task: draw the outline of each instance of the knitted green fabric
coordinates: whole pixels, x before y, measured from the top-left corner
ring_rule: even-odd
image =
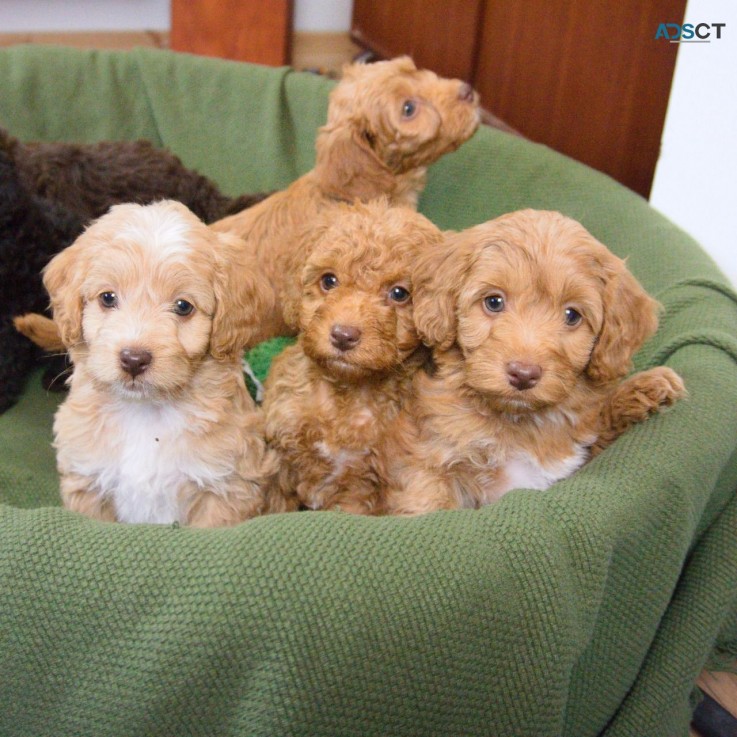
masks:
[[[308,512],[263,517],[231,529],[209,530],[98,523],[59,509],[50,438],[55,397],[45,395],[34,376],[21,403],[0,418],[0,650],[0,735],[169,737],[173,735],[340,737],[439,736],[614,737],[687,735],[691,685],[714,649],[734,651],[737,600],[737,301],[722,275],[694,241],[651,209],[645,201],[597,173],[533,143],[486,129],[432,167],[419,209],[443,228],[462,228],[520,207],[555,208],[578,219],[621,257],[665,308],[660,332],[636,357],[639,370],[665,361],[685,378],[690,398],[628,433],[593,462],[544,493],[518,489],[481,511],[442,512],[412,519],[365,518],[338,513]],[[312,75],[160,52],[102,53],[15,47],[0,53],[0,123],[21,138],[85,140],[144,136],[169,147],[232,194],[280,188],[313,165],[315,130],[324,120],[330,82]],[[264,372],[277,345],[258,349],[253,362]]]

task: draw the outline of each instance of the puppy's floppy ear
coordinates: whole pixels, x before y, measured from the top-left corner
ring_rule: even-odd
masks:
[[[359,130],[361,124],[357,121],[347,121],[337,125],[325,126],[320,130],[316,144],[317,152],[317,159],[314,171],[320,187],[326,194],[350,201],[357,199],[366,201],[384,194],[391,194],[396,186],[395,176],[374,151],[371,146],[367,131]]]
[[[90,247],[92,243],[91,237],[86,231],[71,245],[56,255],[43,270],[43,283],[50,296],[54,321],[58,327],[61,340],[66,347],[70,347],[80,342],[82,338],[82,319],[83,305],[82,287],[90,262]]]
[[[285,283],[281,293],[282,314],[284,322],[291,330],[298,331],[299,327],[300,308],[302,289],[298,275],[296,279],[291,279]]]
[[[215,359],[226,359],[240,354],[244,349],[258,342],[261,325],[274,308],[275,302],[274,291],[255,257],[248,253],[242,240],[236,236],[212,231],[216,238],[213,246],[215,261],[214,287],[216,302],[210,346],[210,352]]]
[[[280,297],[282,309],[282,314],[284,322],[291,330],[298,331],[300,320],[300,309],[302,298],[302,291],[301,270],[295,269],[284,282]]]
[[[458,293],[471,260],[471,250],[461,234],[445,233],[441,240],[420,254],[413,269],[413,314],[415,325],[421,338],[426,345],[446,351],[455,342],[457,330],[457,301]]]
[[[625,262],[617,258],[602,246],[604,252],[598,256],[603,268],[604,287],[603,296],[603,323],[587,369],[588,376],[596,382],[603,383],[621,378],[629,372],[633,355],[657,329],[659,304],[647,294],[627,268]]]
[[[314,235],[308,235],[306,231],[299,238],[299,246],[292,257],[279,295],[284,323],[293,331],[298,332],[300,327],[300,315],[303,296],[303,283],[302,278],[306,259],[314,244],[316,239]]]
[[[288,264],[280,295],[283,320],[288,327],[296,332],[300,327],[300,315],[303,296],[303,275],[306,263],[316,246],[324,237],[337,213],[342,212],[344,205],[336,203],[335,207],[330,207],[303,228],[295,237],[295,245]]]

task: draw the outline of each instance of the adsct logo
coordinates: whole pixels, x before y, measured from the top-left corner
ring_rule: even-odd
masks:
[[[726,27],[726,23],[700,23],[695,25],[690,23],[683,24],[669,23],[660,23],[655,34],[655,39],[665,39],[672,43],[710,43],[713,38],[718,39],[722,39],[722,30]]]

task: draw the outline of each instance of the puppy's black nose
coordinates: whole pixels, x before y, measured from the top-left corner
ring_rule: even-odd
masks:
[[[336,348],[342,351],[347,351],[353,349],[360,341],[362,333],[360,329],[354,326],[348,325],[341,325],[337,324],[332,326],[330,333],[330,342]]]
[[[514,361],[506,364],[506,372],[509,383],[515,388],[519,390],[525,390],[534,387],[539,381],[542,375],[542,368],[538,365]]]
[[[474,91],[473,87],[469,84],[464,82],[460,85],[458,93],[458,99],[464,102],[472,102],[474,98]]]
[[[134,378],[146,370],[152,361],[152,354],[147,350],[129,349],[127,348],[120,351],[120,363],[123,370]]]

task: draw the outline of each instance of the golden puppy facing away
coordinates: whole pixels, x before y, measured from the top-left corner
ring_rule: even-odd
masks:
[[[276,359],[267,378],[264,406],[268,439],[281,453],[280,487],[291,508],[336,509],[355,513],[376,514],[382,511],[381,494],[384,484],[384,433],[398,413],[400,401],[415,370],[425,355],[412,320],[412,266],[419,253],[442,242],[442,233],[425,218],[409,208],[390,207],[385,200],[366,204],[344,205],[309,232],[305,249],[309,254],[302,273],[300,292],[290,294],[286,307],[302,330],[297,342]]]
[[[327,124],[320,129],[316,143],[317,155],[314,178],[322,193],[343,200],[369,200],[382,195],[389,197],[391,202],[416,208],[419,195],[424,188],[427,166],[458,147],[474,134],[480,122],[479,97],[469,84],[458,80],[441,78],[429,70],[418,70],[412,60],[407,56],[371,64],[351,64],[344,68],[342,78],[330,95]]]
[[[285,283],[298,283],[302,265],[299,234],[319,213],[341,201],[368,200],[387,195],[392,204],[415,206],[425,182],[426,167],[444,154],[455,149],[474,134],[479,124],[478,96],[469,85],[458,80],[443,79],[428,70],[418,70],[408,56],[389,61],[346,66],[342,80],[330,94],[327,123],[319,132],[316,143],[317,155],[315,167],[284,190],[276,193],[252,208],[216,222],[213,226],[216,230],[233,233],[245,239],[247,249],[256,256],[268,283],[273,285],[277,308],[264,315],[260,339],[294,333],[294,326],[284,323],[280,300]]]
[[[235,239],[214,233],[182,204],[166,201],[146,206],[120,204],[94,223],[69,247],[55,257],[46,268],[43,280],[50,294],[56,324],[74,364],[69,396],[56,413],[54,429],[62,498],[67,508],[101,519],[128,522],[174,523],[208,526],[233,524],[268,510],[268,485],[276,469],[276,456],[264,446],[262,416],[246,391],[240,365],[242,347],[250,338],[252,326],[243,316],[264,311],[269,297]]]
[[[557,213],[527,210],[506,215],[449,237],[448,249],[422,255],[415,274],[415,322],[425,342],[434,347],[434,371],[417,371],[410,398],[392,432],[391,483],[387,504],[390,513],[409,514],[459,507],[475,507],[494,501],[515,487],[542,489],[567,476],[629,426],[683,395],[683,383],[674,372],[662,366],[622,380],[630,369],[632,356],[657,327],[657,306],[620,261],[578,223]]]

